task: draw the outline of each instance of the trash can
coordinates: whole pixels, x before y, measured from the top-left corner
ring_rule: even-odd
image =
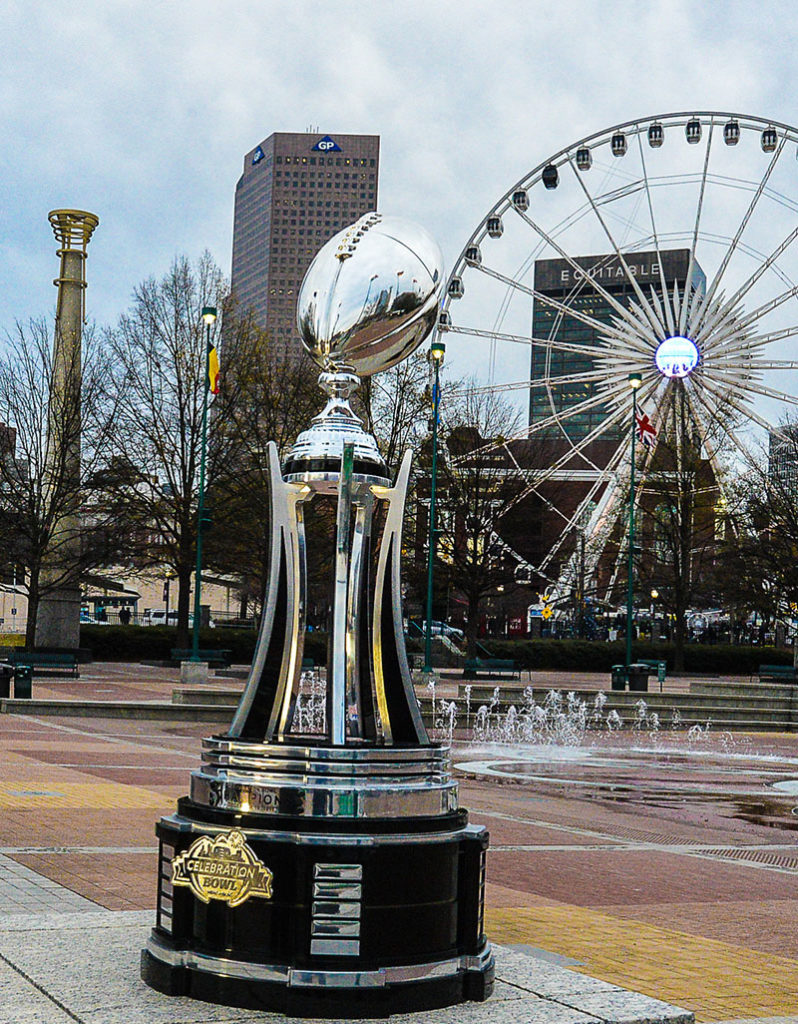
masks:
[[[628,671],[629,687],[630,691],[647,692],[648,688],[648,679],[650,668],[648,665],[640,663],[630,664]]]
[[[23,664],[17,664],[14,669],[14,695],[15,699],[31,699],[32,693],[32,675],[33,669],[31,665]]]
[[[626,690],[626,669],[624,665],[613,665],[611,671],[611,686],[612,690]]]
[[[0,663],[0,698],[10,698],[11,679],[13,672],[13,668],[11,664],[5,663]]]

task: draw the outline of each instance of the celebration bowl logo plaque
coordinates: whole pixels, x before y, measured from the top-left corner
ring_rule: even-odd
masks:
[[[189,887],[196,897],[205,903],[215,900],[225,902],[232,908],[241,905],[252,896],[270,899],[272,894],[272,873],[258,858],[246,842],[245,836],[236,829],[213,838],[202,836],[196,840],[186,852],[176,857],[173,862],[172,885]]]

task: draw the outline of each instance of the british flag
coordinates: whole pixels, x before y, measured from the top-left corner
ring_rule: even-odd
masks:
[[[637,412],[636,417],[637,439],[647,447],[651,447],[656,436],[657,430],[646,413],[642,412]]]

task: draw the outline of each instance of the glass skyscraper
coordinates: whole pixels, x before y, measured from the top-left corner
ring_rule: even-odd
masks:
[[[236,185],[231,283],[239,313],[252,313],[257,324],[267,331],[277,352],[289,358],[300,351],[295,322],[297,294],[307,267],[324,242],[365,213],[377,208],[379,161],[379,135],[322,135],[318,133],[274,133],[245,155],[243,174]]]
[[[575,258],[579,272],[565,259],[541,260],[535,262],[534,290],[602,323],[610,325],[617,312],[600,292],[590,284],[593,278],[623,306],[628,307],[631,301],[638,301],[627,274],[616,254]],[[595,395],[598,385],[591,381],[557,384],[557,377],[587,372],[596,368],[593,355],[533,345],[531,357],[531,381],[549,379],[553,384],[551,398],[545,387],[533,387],[530,391],[529,421],[531,428],[551,417],[554,412],[563,413]],[[661,295],[663,275],[667,289],[672,292],[674,282],[678,282],[679,293],[683,294],[689,268],[689,249],[629,253],[624,255],[627,266],[647,297],[653,289]],[[600,343],[601,331],[537,297],[533,302],[532,336],[540,341],[555,340],[577,346],[594,346]],[[573,442],[582,439],[602,424],[607,415],[607,407],[601,403],[562,419],[568,435]],[[705,275],[694,261],[691,286],[697,290],[705,287]],[[554,423],[540,429],[537,436],[562,437],[560,428]],[[602,433],[603,440],[618,436],[619,426]]]

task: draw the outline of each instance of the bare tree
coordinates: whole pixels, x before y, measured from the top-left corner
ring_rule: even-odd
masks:
[[[687,638],[687,610],[697,603],[706,604],[716,598],[715,569],[718,545],[731,513],[721,500],[723,481],[718,463],[710,458],[710,451],[717,446],[724,426],[717,422],[702,430],[691,413],[681,381],[674,390],[639,494],[639,504],[644,514],[637,577],[646,589],[656,587],[659,603],[673,618],[674,668],[678,671],[684,667],[684,648]]]
[[[83,335],[82,364],[66,368],[67,375],[80,385],[71,389],[54,387],[53,337],[44,319],[20,325],[6,339],[5,350],[0,357],[0,421],[8,426],[0,455],[0,507],[5,541],[4,562],[24,566],[28,601],[26,645],[33,650],[38,609],[42,598],[63,588],[77,585],[85,572],[114,558],[126,536],[120,510],[97,500],[93,480],[109,458],[114,418],[106,397],[109,371],[108,355],[91,328]],[[74,450],[80,438],[80,453]]]
[[[218,570],[235,574],[241,579],[242,614],[246,614],[248,599],[253,598],[258,605],[266,588],[271,536],[267,445],[274,440],[281,455],[286,455],[299,433],[310,426],[313,416],[319,413],[324,397],[316,383],[318,372],[307,359],[286,359],[275,351],[267,335],[248,320],[240,323],[225,342],[225,389],[234,391],[235,401],[228,403],[224,428],[231,439],[229,457],[218,464],[209,492],[209,504],[213,510],[214,525],[208,536],[207,554],[209,563]]]
[[[388,466],[395,470],[408,447],[417,454],[428,435],[428,419],[431,413],[430,370],[426,356],[420,353],[416,353],[389,370],[369,378],[363,388],[363,404],[369,427],[375,436]]]
[[[221,313],[212,328],[212,340],[218,347],[223,336],[230,351],[242,353],[247,345],[236,335],[241,325],[228,316],[224,332],[226,281],[207,252],[194,265],[185,257],[178,257],[161,281],[151,278],[136,287],[130,309],[106,335],[115,366],[110,389],[115,407],[115,474],[107,483],[125,505],[135,528],[139,565],[170,566],[178,580],[178,635],[183,643],[187,642],[191,580],[195,563],[198,522],[197,509],[201,454],[203,401],[206,388],[206,327],[201,318],[202,307],[215,306]],[[206,479],[211,488],[221,466],[238,461],[239,434],[228,428],[240,387],[234,374],[211,402],[208,418]]]
[[[798,425],[786,422],[781,424],[778,434],[771,435],[769,450],[758,454],[752,453],[745,472],[736,483],[735,515],[737,530],[724,537],[716,574],[719,587],[727,604],[742,613],[756,611],[766,623],[795,615],[798,604]],[[798,666],[798,642],[794,660]]]
[[[505,516],[525,489],[527,481],[517,468],[502,440],[517,432],[518,416],[497,392],[483,392],[465,389],[458,398],[447,404],[446,419],[442,427],[443,444],[439,467],[440,480],[437,541],[438,571],[448,583],[463,595],[467,609],[466,638],[468,659],[476,655],[480,608],[486,597],[512,582],[513,574],[502,532]],[[492,450],[487,453],[481,450],[492,441]]]

